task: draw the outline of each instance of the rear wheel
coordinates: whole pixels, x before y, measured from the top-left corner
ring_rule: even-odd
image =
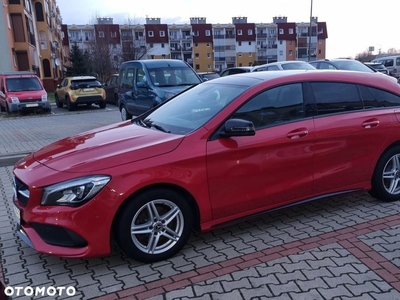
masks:
[[[372,180],[372,188],[370,192],[371,195],[381,200],[386,201],[393,201],[400,200],[400,146],[394,146],[386,151],[381,157],[378,162],[375,169]]]
[[[171,257],[181,250],[186,243],[189,237],[193,227],[193,215],[187,199],[177,192],[166,189],[155,189],[142,193],[130,201],[119,216],[115,229],[116,240],[121,248],[127,255],[136,260],[143,262],[153,262],[167,259]]]
[[[125,106],[123,104],[121,107],[121,117],[123,121],[128,120],[132,118],[132,115],[127,112],[129,111],[127,111]]]
[[[68,96],[66,100],[67,104],[67,107],[69,111],[71,111],[75,110],[76,106],[76,105],[77,104],[73,103],[72,102]]]
[[[62,108],[63,106],[63,102],[60,101],[58,96],[59,95],[55,94],[55,101],[58,108]]]

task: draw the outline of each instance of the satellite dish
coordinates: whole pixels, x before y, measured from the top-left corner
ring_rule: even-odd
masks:
[[[58,57],[55,61],[56,66],[60,66],[60,60]]]
[[[57,29],[60,30],[61,30],[61,25],[57,25]]]

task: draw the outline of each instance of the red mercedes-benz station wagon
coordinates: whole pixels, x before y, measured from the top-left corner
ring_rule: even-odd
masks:
[[[302,202],[345,193],[365,190],[383,201],[400,200],[400,86],[386,76],[348,71],[305,70],[247,73],[219,78],[199,84],[138,117],[60,140],[33,153],[18,162],[14,169],[15,192],[14,200],[19,236],[37,251],[63,257],[88,257],[109,255],[111,235],[128,256],[140,261],[149,262],[167,259],[180,251],[187,241],[192,231],[204,231],[237,219]]]

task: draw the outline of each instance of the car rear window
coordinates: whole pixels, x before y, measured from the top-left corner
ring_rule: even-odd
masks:
[[[96,87],[102,87],[102,84],[98,81],[94,79],[93,80],[89,79],[85,79],[87,80],[72,80],[71,83],[71,87],[74,88],[79,88]]]
[[[26,91],[38,91],[43,89],[37,77],[27,77],[23,78],[21,77],[19,78],[8,78],[6,79],[6,83],[7,91],[11,92]]]

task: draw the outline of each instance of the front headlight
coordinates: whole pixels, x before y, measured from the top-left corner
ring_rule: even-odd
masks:
[[[49,186],[44,189],[42,198],[41,203],[43,205],[58,205],[77,206],[81,205],[85,203],[91,199],[102,190],[103,187],[110,181],[111,177],[102,175],[95,175],[91,176],[83,177],[63,182]]]
[[[8,98],[10,99],[12,103],[18,104],[20,102],[18,97],[12,97]]]
[[[169,92],[168,92],[166,93],[165,94],[165,100],[167,100],[171,98],[177,94]]]
[[[48,101],[48,97],[46,93],[45,95],[42,95],[41,100],[44,101]]]

